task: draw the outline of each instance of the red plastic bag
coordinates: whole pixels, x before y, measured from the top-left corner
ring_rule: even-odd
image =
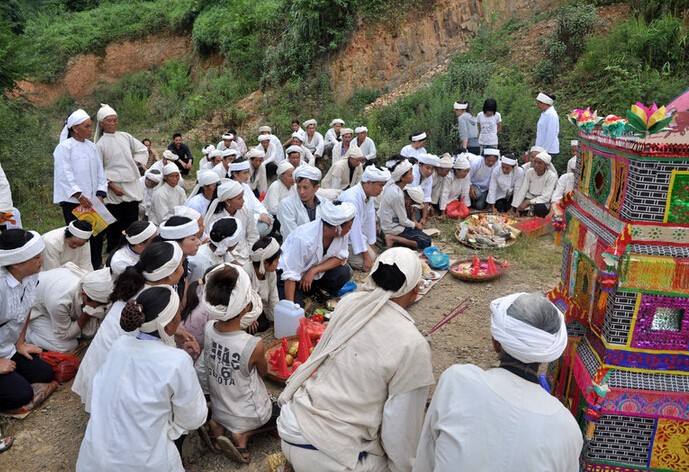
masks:
[[[447,205],[446,210],[446,214],[449,218],[456,219],[464,219],[469,216],[469,208],[465,205],[463,201],[458,200],[454,200]]]
[[[60,383],[65,383],[74,378],[77,372],[80,362],[79,358],[71,354],[48,351],[44,351],[38,355],[42,360],[49,364],[53,369],[56,381]]]

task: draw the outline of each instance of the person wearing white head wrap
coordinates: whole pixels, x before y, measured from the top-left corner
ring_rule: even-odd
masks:
[[[262,314],[258,319],[258,325],[257,332],[261,332],[268,328],[274,320],[274,309],[279,300],[279,294],[277,286],[277,269],[281,252],[280,245],[276,239],[269,237],[265,237],[256,242],[252,248],[251,262],[244,265],[244,269],[249,276],[251,283],[251,287],[257,292],[261,299],[263,308]]]
[[[495,165],[493,170],[486,202],[493,209],[501,213],[505,213],[511,209],[512,196],[520,187],[523,181],[525,172],[518,164],[516,156],[510,154],[501,157],[499,165]]]
[[[214,198],[220,178],[217,173],[210,170],[199,171],[197,175],[197,184],[194,188],[185,202],[185,206],[192,208],[202,215],[205,215],[209,205]]]
[[[204,340],[204,349],[196,368],[201,383],[210,396],[212,417],[208,423],[213,443],[223,451],[239,452],[242,458],[249,458],[247,447],[248,439],[271,419],[273,407],[269,394],[261,378],[267,370],[263,340],[243,331],[248,319],[261,312],[261,299],[252,288],[248,275],[240,268],[222,265],[208,274],[201,301],[209,315],[210,320],[205,327]],[[227,380],[226,372],[232,372],[231,382]]]
[[[61,267],[41,272],[26,334],[27,341],[49,351],[64,352],[71,352],[77,347],[79,338],[86,339],[93,337],[100,321],[105,315],[104,309],[109,300],[113,285],[109,267],[88,273],[70,263]]]
[[[377,254],[374,246],[376,242],[376,212],[374,199],[382,193],[386,182],[390,179],[390,172],[386,169],[380,169],[373,165],[366,168],[362,176],[360,183],[342,192],[338,199],[342,202],[350,202],[357,210],[349,236],[350,245],[349,250],[349,264],[353,269],[366,272],[370,269]]]
[[[468,156],[472,154],[464,152],[458,155],[453,161],[451,171],[448,176],[450,180],[443,187],[439,197],[438,206],[439,210],[444,213],[449,203],[455,200],[461,200],[467,208],[471,207],[470,191],[471,187],[470,170],[471,165]]]
[[[427,133],[418,131],[420,132],[415,132],[409,135],[410,144],[403,147],[400,152],[400,155],[407,158],[414,164],[417,162],[419,156],[421,155],[428,154],[424,146],[427,141]]]
[[[305,128],[305,133],[303,145],[313,154],[315,160],[317,161],[324,156],[325,141],[323,135],[316,130],[317,124],[316,119],[308,119],[303,124]]]
[[[500,151],[495,148],[483,147],[483,155],[471,160],[471,168],[470,175],[471,183],[470,194],[472,207],[478,210],[483,210],[486,206],[486,200],[488,195],[493,172],[500,157]]]
[[[422,225],[416,221],[416,213],[413,209],[424,207],[424,196],[422,187],[410,186],[413,179],[412,165],[408,160],[403,160],[393,169],[391,181],[385,188],[382,195],[378,214],[381,230],[384,235],[387,248],[397,244],[421,250],[429,246],[431,242],[430,237],[424,234]]]
[[[162,168],[153,168],[156,166],[153,166],[147,170],[143,176],[139,180],[139,184],[143,191],[143,198],[139,206],[139,219],[146,219],[151,211],[151,203],[154,190],[159,187],[163,180]]]
[[[524,180],[512,199],[512,207],[517,213],[527,211],[531,212],[536,216],[543,218],[549,213],[550,204],[553,193],[558,181],[558,175],[549,169],[551,162],[551,156],[546,152],[540,152],[531,162],[531,166],[525,173]]]
[[[320,204],[320,217],[311,222],[299,226],[284,240],[278,269],[283,272],[278,284],[280,298],[290,300],[303,306],[305,296],[317,289],[322,289],[334,297],[351,276],[351,270],[347,264],[348,254],[348,235],[356,214],[356,209],[352,204],[347,202],[337,205],[324,199]]]
[[[20,229],[8,229],[0,234],[0,327],[0,367],[2,368],[0,376],[0,410],[4,411],[22,407],[33,399],[32,383],[47,383],[53,381],[53,372],[50,366],[39,358],[40,348],[25,341],[25,329],[28,322],[30,310],[37,290],[38,276],[42,261],[41,255],[44,248],[43,240],[37,232]]]
[[[375,162],[377,155],[377,150],[374,142],[368,135],[368,128],[364,126],[360,126],[355,129],[356,139],[354,142],[364,155],[366,158],[368,166],[369,165]]]
[[[411,185],[423,187],[424,193],[424,202],[421,218],[419,222],[422,226],[426,224],[427,219],[430,214],[430,209],[432,201],[432,189],[435,170],[440,164],[440,160],[437,155],[423,153],[415,155],[416,162],[413,168],[413,179]]]
[[[230,149],[236,150],[240,154],[238,155],[243,155],[246,151],[242,152],[241,148],[239,144],[236,140],[237,137],[235,133],[226,132],[222,135],[220,141],[216,144],[215,149],[222,151]]]
[[[480,154],[480,145],[478,139],[478,130],[476,118],[471,113],[469,110],[469,104],[464,102],[455,102],[453,106],[453,110],[457,119],[458,132],[460,143],[461,150],[475,154]]]
[[[249,185],[255,196],[260,197],[261,194],[265,194],[268,188],[268,184],[266,168],[263,162],[265,158],[265,152],[259,149],[253,148],[245,156],[250,164],[249,170],[250,172]]]
[[[289,140],[284,144],[287,149],[286,153],[288,156],[291,152],[295,152],[296,147],[300,150],[302,161],[312,166],[316,166],[316,161],[315,157],[310,149],[304,144],[306,139],[306,133],[294,132]]]
[[[251,165],[247,159],[240,159],[231,164],[230,169],[231,179],[237,181],[242,185],[244,196],[244,207],[251,212],[255,220],[255,225],[260,237],[267,235],[272,231],[273,219],[261,201],[259,200],[249,184],[250,180],[250,169]]]
[[[283,160],[277,167],[277,179],[271,184],[266,193],[263,203],[267,210],[273,217],[277,216],[278,210],[281,202],[290,196],[290,191],[294,184],[294,177],[293,179],[294,168],[288,160]]]
[[[276,167],[279,162],[285,159],[284,149],[281,142],[275,135],[271,134],[270,127],[266,127],[259,128],[258,144],[255,148],[265,151],[265,156],[264,163],[266,166],[267,173],[269,178],[272,178],[275,174]]]
[[[567,164],[567,172],[561,176],[559,178],[551,198],[552,208],[560,214],[562,213],[562,209],[559,204],[566,195],[574,190],[576,182],[576,156],[570,159]]]
[[[91,224],[85,221],[81,221],[75,220],[65,227],[60,227],[45,233],[42,237],[45,244],[45,250],[43,253],[43,265],[42,270],[48,270],[60,267],[66,263],[71,262],[84,271],[88,272],[93,270],[90,245],[89,241],[93,234]]]
[[[354,136],[354,131],[350,128],[340,128],[339,139],[335,144],[334,142],[331,153],[332,155],[332,167],[341,160],[345,159],[349,154],[350,151],[356,147],[358,148],[353,140]]]
[[[452,170],[453,164],[453,158],[449,153],[445,153],[440,158],[434,172],[431,193],[431,202],[435,211],[442,211],[441,204],[441,198],[444,193],[448,192],[453,180]]]
[[[330,127],[326,133],[325,138],[325,145],[331,149],[336,143],[340,141],[341,137],[341,130],[345,123],[343,119],[335,118],[330,123]]]
[[[233,217],[224,217],[215,221],[209,229],[209,238],[208,242],[202,245],[194,256],[189,257],[190,274],[189,278],[192,282],[201,279],[208,269],[222,263],[237,263],[233,252],[241,240],[244,233],[241,221]]]
[[[333,163],[323,179],[322,184],[323,188],[329,189],[344,190],[358,183],[363,173],[363,164],[365,161],[365,156],[356,145],[351,145],[345,158]],[[335,150],[333,150],[333,160],[335,156]]]
[[[559,117],[554,105],[554,96],[549,96],[541,92],[537,97],[537,105],[541,112],[537,125],[536,134],[536,146],[540,146],[551,155],[557,156],[560,152],[559,145],[559,132],[560,128]]]
[[[293,172],[293,176],[295,184],[295,191],[289,193],[289,195],[283,200],[278,205],[277,217],[280,223],[280,231],[284,239],[299,226],[314,220],[320,216],[320,205],[321,201],[318,195],[322,173],[318,168],[307,165],[301,165]]]
[[[213,159],[219,154],[213,152],[217,149],[212,143],[202,148],[201,152],[203,156],[199,161],[199,166],[198,171],[209,170],[213,168],[215,164]]]
[[[114,276],[118,276],[128,267],[136,264],[139,260],[141,254],[158,234],[158,229],[156,225],[150,222],[144,221],[136,221],[129,226],[123,233],[124,238],[120,248],[115,251],[108,262],[108,264]]]
[[[491,304],[491,331],[494,347],[500,356],[500,367],[484,370],[471,364],[453,365],[442,374],[429,407],[418,447],[413,471],[500,470],[503,464],[509,463],[512,470],[578,471],[583,441],[581,430],[570,412],[559,400],[540,385],[538,375],[540,364],[555,361],[561,356],[568,342],[563,314],[542,295],[518,293],[494,300]],[[479,435],[474,434],[479,429],[484,432]]]
[[[279,399],[282,408],[278,423],[278,432],[282,440],[282,449],[296,470],[410,470],[414,461],[414,452],[422,425],[425,403],[433,378],[430,347],[415,325],[406,308],[415,301],[422,278],[422,268],[417,253],[405,248],[394,248],[386,251],[377,259],[362,290],[345,296],[338,304],[331,320],[320,341],[307,361],[292,375]],[[337,401],[341,385],[357,385],[357,389],[348,390],[346,402]]]
[[[176,348],[173,336],[180,322],[179,310],[180,298],[170,286],[146,288],[122,310],[121,327],[133,335],[122,336],[113,344],[111,352],[93,381],[93,396],[89,421],[79,452],[76,471],[113,470],[135,469],[139,471],[184,471],[182,460],[174,442],[183,434],[201,427],[206,419],[208,411],[203,393],[195,374],[192,358],[182,349]],[[112,424],[119,424],[119,428],[113,428]],[[127,417],[131,421],[121,421]]]
[[[239,156],[239,152],[234,149],[227,149],[222,151],[216,151],[222,159],[221,162],[217,163],[212,169],[218,176],[221,180],[228,178],[229,167]]]
[[[167,163],[163,169],[163,183],[154,190],[151,199],[150,214],[147,215],[154,224],[159,225],[173,215],[175,206],[184,205],[186,198],[186,194],[184,188],[178,185],[181,176],[179,168],[173,163]]]

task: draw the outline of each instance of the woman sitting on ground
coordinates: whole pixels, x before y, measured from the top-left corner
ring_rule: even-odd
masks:
[[[121,246],[112,253],[106,264],[110,269],[115,278],[121,274],[128,267],[137,263],[142,253],[151,243],[158,234],[158,229],[155,224],[147,221],[134,221],[124,232],[124,237],[121,242]]]
[[[265,237],[253,244],[251,258],[251,262],[245,265],[244,269],[250,278],[252,289],[256,291],[262,299],[263,311],[257,320],[258,324],[256,332],[262,332],[269,328],[273,323],[274,319],[274,309],[279,300],[276,272],[280,256],[282,252],[279,243],[273,238],[269,237]]]

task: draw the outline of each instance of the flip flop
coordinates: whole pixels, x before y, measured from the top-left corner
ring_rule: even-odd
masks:
[[[248,452],[247,448],[237,448],[234,444],[228,437],[224,436],[218,436],[215,440],[216,445],[220,448],[223,454],[227,457],[240,463],[246,464],[250,463],[250,458],[244,457]]]
[[[14,441],[14,437],[10,436],[7,436],[1,439],[0,440],[0,454],[8,450],[12,447]]]
[[[198,429],[200,437],[204,443],[212,452],[216,454],[220,454],[221,450],[215,444],[213,439],[210,434],[210,429],[208,425],[204,424]]]

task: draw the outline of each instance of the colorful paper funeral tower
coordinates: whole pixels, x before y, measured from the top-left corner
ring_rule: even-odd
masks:
[[[564,401],[580,424],[586,440],[582,460],[582,470],[600,472],[689,470],[689,91],[666,107],[673,118],[662,131],[644,132],[641,126],[651,127],[665,115],[637,104],[631,111],[641,118],[627,121],[608,116],[605,123],[616,123],[614,133],[599,125],[590,130],[580,127],[575,191],[566,198],[566,224],[560,285],[549,294],[552,301],[565,312],[571,341],[555,374],[554,394]]]

